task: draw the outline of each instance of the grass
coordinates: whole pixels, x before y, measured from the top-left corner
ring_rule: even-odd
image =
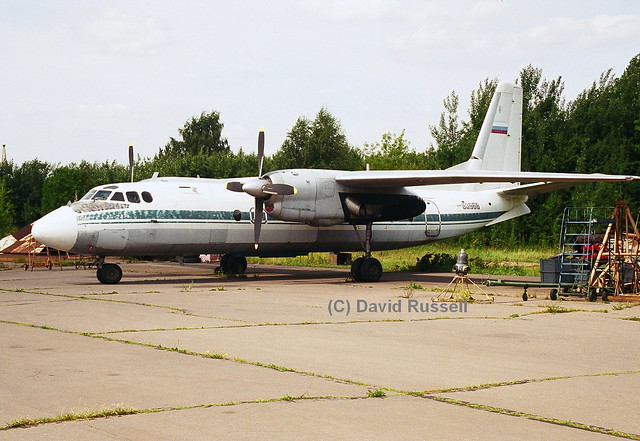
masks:
[[[634,307],[640,305],[640,303],[634,302],[632,303],[618,303],[613,305],[613,310],[618,311],[618,310],[622,310]]]
[[[374,390],[368,390],[367,393],[368,397],[384,397],[386,396],[386,392],[384,390],[380,389],[376,389]]]
[[[419,290],[425,290],[425,288],[420,284],[419,284],[412,281],[408,284],[410,285],[404,286],[402,287],[404,291],[404,293],[399,297],[406,298],[412,298],[414,294],[414,291]]]
[[[550,313],[554,314],[559,313],[566,313],[578,311],[577,309],[569,308],[555,304],[548,304],[541,307],[545,308],[539,313]]]
[[[180,288],[180,292],[189,292],[192,290],[194,282],[192,280],[190,284],[184,284],[182,288],[181,290]]]
[[[477,273],[503,275],[539,276],[539,260],[556,254],[557,250],[548,248],[511,248],[481,247],[471,246],[465,248],[471,260],[471,273]],[[449,254],[454,260],[461,247],[456,244],[445,241],[437,243],[404,249],[375,252],[373,254],[381,263],[384,271],[409,271],[414,269],[417,261],[427,254]],[[289,258],[248,258],[249,262],[275,265],[325,267],[344,267],[329,264],[329,253],[311,253],[307,256],[301,256]],[[451,268],[446,267],[439,270],[449,272]],[[354,257],[359,254],[354,252]]]
[[[65,413],[58,416],[33,419],[31,418],[23,418],[15,420],[4,426],[0,427],[0,430],[5,430],[23,427],[30,427],[43,424],[58,422],[72,421],[105,418],[115,416],[129,415],[139,413],[139,411],[131,408],[117,407],[116,408],[97,411],[91,411],[75,413],[71,412]]]

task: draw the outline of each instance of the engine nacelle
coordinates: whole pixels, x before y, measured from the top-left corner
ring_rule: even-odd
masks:
[[[297,194],[286,196],[273,196],[265,202],[265,211],[271,216],[284,221],[301,222],[316,226],[328,226],[335,225],[345,222],[345,217],[338,192],[337,184],[334,178],[336,172],[325,170],[286,170],[267,174],[267,177],[275,184],[286,184],[294,186]]]

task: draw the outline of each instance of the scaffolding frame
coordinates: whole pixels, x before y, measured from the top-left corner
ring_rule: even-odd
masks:
[[[640,248],[639,244],[640,236],[635,219],[632,216],[630,210],[623,201],[619,200],[614,209],[611,222],[608,226],[602,243],[607,245],[608,250],[604,247],[598,252],[589,277],[589,286],[602,291],[601,292],[605,300],[610,294],[617,297],[629,295],[637,295],[640,291]]]

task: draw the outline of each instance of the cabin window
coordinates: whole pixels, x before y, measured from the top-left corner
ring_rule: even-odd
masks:
[[[107,190],[98,190],[92,198],[94,200],[102,201],[108,199],[112,192]]]
[[[97,190],[93,189],[88,192],[82,197],[82,200],[88,200],[92,198],[92,196],[97,192],[95,191]]]
[[[153,197],[152,196],[149,192],[145,191],[141,193],[142,198],[145,202],[150,203],[153,201]]]
[[[111,198],[112,201],[125,201],[124,196],[122,192],[115,192]]]
[[[140,198],[137,192],[131,191],[127,192],[126,191],[127,200],[132,203],[138,203],[140,202]]]

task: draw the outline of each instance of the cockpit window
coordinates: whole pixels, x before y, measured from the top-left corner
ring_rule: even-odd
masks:
[[[126,192],[127,200],[132,203],[138,203],[140,202],[140,198],[137,192],[133,191],[128,191],[130,192]]]
[[[107,200],[111,194],[113,192],[106,190],[98,190],[92,198],[94,200]]]
[[[112,201],[123,201],[125,200],[122,192],[115,192],[111,198]]]
[[[142,198],[145,202],[149,203],[153,201],[153,197],[152,196],[149,192],[145,191],[141,193]]]
[[[93,189],[92,189],[83,196],[81,200],[87,200],[91,199],[94,194],[95,194],[97,190]]]

